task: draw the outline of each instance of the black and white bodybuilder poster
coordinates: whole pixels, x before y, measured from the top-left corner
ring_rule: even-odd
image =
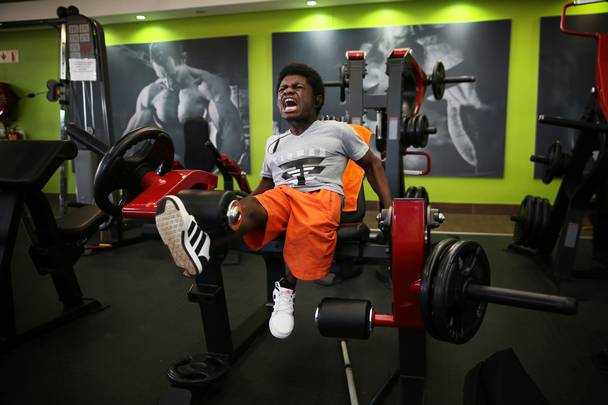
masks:
[[[503,176],[504,161],[507,93],[510,36],[511,24],[510,19],[501,21],[385,27],[377,28],[285,33],[273,33],[273,69],[274,81],[281,67],[291,62],[304,62],[315,68],[326,81],[338,80],[338,70],[345,60],[345,52],[349,50],[363,50],[367,52],[367,74],[364,81],[365,94],[385,94],[387,88],[386,59],[393,48],[412,48],[414,57],[426,73],[430,75],[436,62],[442,60],[448,76],[473,75],[478,79],[475,83],[465,83],[447,86],[444,98],[440,101],[435,101],[429,86],[421,110],[429,119],[430,125],[437,128],[437,134],[431,136],[426,150],[432,157],[432,175],[442,177],[484,177],[499,178]],[[340,116],[345,116],[345,106],[339,102],[339,89],[326,87],[326,102],[321,114]],[[421,169],[424,162],[419,158],[407,157],[405,166],[410,169]],[[286,130],[286,123],[282,122],[275,107],[274,117],[276,131]],[[375,130],[375,116],[366,116],[365,125]]]
[[[247,36],[231,37],[110,46],[107,50],[111,88],[112,113],[114,130],[117,138],[135,128],[149,126],[162,128],[170,135],[174,143],[176,160],[180,161],[186,168],[212,170],[214,161],[204,143],[208,137],[219,150],[238,162],[244,170],[250,172],[249,127],[249,109]]]

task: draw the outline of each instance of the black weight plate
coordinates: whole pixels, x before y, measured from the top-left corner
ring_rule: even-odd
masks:
[[[543,216],[542,227],[540,233],[542,238],[547,229],[549,222],[549,221],[551,214],[551,204],[549,200],[547,199],[543,199],[542,208],[543,206]]]
[[[120,216],[122,207],[127,200],[136,196],[140,191],[139,181],[146,172],[153,171],[160,167],[163,174],[169,170],[173,162],[174,154],[174,147],[170,136],[161,129],[149,127],[135,129],[126,134],[104,155],[97,168],[94,181],[94,196],[97,206],[109,215]],[[124,197],[120,203],[115,203],[110,200],[109,194],[122,189]]]
[[[481,245],[473,241],[458,241],[449,247],[437,267],[437,272],[431,283],[432,294],[430,298],[431,318],[432,326],[428,332],[436,339],[453,343],[460,344],[467,342],[475,335],[482,324],[486,309],[487,303],[470,299],[465,296],[464,289],[468,283],[474,283],[480,285],[490,285],[490,269],[488,259]]]
[[[537,202],[536,197],[532,196],[529,202],[528,210],[528,214],[526,218],[525,227],[525,236],[521,246],[530,247],[533,241],[533,236],[535,224],[536,218],[537,220],[536,213],[537,209],[536,208],[536,204]]]
[[[524,232],[524,224],[525,218],[521,215],[527,213],[528,195],[521,202],[516,215],[512,216],[511,220],[514,224],[513,235],[513,239],[515,244],[519,245],[522,240],[522,236]]]
[[[421,113],[420,118],[420,136],[418,148],[423,148],[427,146],[428,142],[429,133],[428,132],[429,122],[427,116]]]
[[[404,196],[406,198],[416,198],[415,196],[418,190],[418,187],[414,186],[411,186],[407,188],[407,189]]]
[[[537,248],[539,244],[542,230],[542,225],[544,212],[543,205],[543,198],[539,197],[534,197],[533,206],[534,204],[530,235],[527,246],[531,248]]]
[[[341,102],[345,102],[346,98],[345,91],[346,87],[348,87],[348,79],[347,66],[348,65],[345,64],[341,65],[339,70],[340,86],[340,100]]]
[[[405,198],[412,198],[423,199],[425,202],[425,211],[429,205],[429,198],[428,193],[423,186],[419,187],[413,186],[409,186],[404,195]],[[427,223],[426,232],[426,236],[425,253],[427,256],[430,250],[431,232],[431,228]]]
[[[437,333],[433,329],[433,323],[431,315],[431,302],[433,291],[433,281],[442,258],[451,246],[459,240],[449,238],[441,240],[437,243],[426,260],[421,279],[420,298],[420,305],[422,318],[424,322],[426,330],[433,336]]]
[[[412,127],[412,132],[411,145],[416,148],[420,148],[421,134],[421,114],[416,114],[414,117]]]
[[[566,168],[568,160],[568,155],[563,152],[561,144],[558,139],[550,145],[547,155],[548,163],[544,166],[543,170],[542,179],[543,183],[548,184],[556,177],[562,177],[565,173]]]
[[[418,116],[411,116],[407,118],[405,127],[407,136],[403,139],[405,139],[405,145],[402,146],[406,148],[407,148],[415,144],[415,128],[416,128],[415,124],[416,118]]]
[[[527,194],[524,198],[519,208],[516,216],[511,219],[514,221],[514,240],[515,244],[519,245],[524,246],[527,238],[531,223],[531,214],[530,210],[531,204],[533,197]]]
[[[542,197],[537,205],[537,211],[540,211],[540,223],[538,227],[538,235],[537,235],[535,248],[539,248],[543,239],[545,231],[546,231],[550,216],[551,205],[548,199]]]
[[[419,186],[414,194],[413,198],[419,198],[424,200],[425,201],[425,205],[428,206],[429,204],[429,196],[427,191],[425,187],[421,186],[420,188]]]
[[[433,94],[436,100],[441,100],[443,97],[445,89],[445,85],[444,81],[445,77],[445,69],[443,63],[439,60],[435,65],[433,69],[432,78],[432,88]]]
[[[532,196],[529,201],[528,210],[528,214],[526,218],[524,239],[521,246],[530,247],[533,240],[533,236],[536,217],[536,201],[537,203],[536,197]]]
[[[557,160],[556,151],[561,151],[561,146],[558,140],[552,144],[550,146],[546,157],[549,161],[543,167],[542,176],[542,180],[544,184],[550,184],[555,176],[556,158]]]
[[[168,369],[167,376],[172,384],[180,387],[192,389],[204,387],[218,380],[226,374],[230,368],[230,362],[227,356],[209,353],[196,354],[175,363]]]

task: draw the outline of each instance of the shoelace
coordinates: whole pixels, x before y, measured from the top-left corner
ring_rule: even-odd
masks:
[[[293,308],[292,300],[293,302],[293,292],[288,292],[292,290],[285,291],[285,289],[281,292],[281,287],[279,282],[275,282],[275,287],[277,292],[274,298],[275,302],[274,307],[274,311],[285,311],[283,310],[291,311]]]

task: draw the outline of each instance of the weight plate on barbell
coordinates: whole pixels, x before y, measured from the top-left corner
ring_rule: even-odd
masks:
[[[430,335],[439,340],[460,344],[467,342],[476,334],[482,324],[486,309],[488,303],[469,299],[465,294],[465,287],[469,282],[481,285],[490,285],[490,269],[489,262],[484,250],[479,243],[472,241],[458,241],[450,246],[440,260],[430,286],[432,294],[429,301],[430,317],[432,326],[429,330]]]
[[[550,201],[546,198],[542,201],[544,202],[543,206],[544,210],[543,225],[542,233],[544,233],[547,229],[550,220],[552,207]]]
[[[534,235],[536,223],[538,218],[537,215],[537,197],[532,196],[529,205],[528,212],[528,216],[526,220],[526,224],[527,228],[526,229],[525,238],[522,243],[522,245],[527,247],[531,247],[534,240]]]
[[[437,272],[438,266],[449,247],[459,240],[449,238],[441,240],[437,243],[429,255],[426,260],[421,279],[420,298],[420,302],[421,314],[427,331],[433,336],[437,333],[433,330],[432,312],[431,305],[433,281]]]
[[[534,197],[533,206],[534,204],[533,215],[531,218],[531,229],[529,238],[526,245],[531,248],[537,248],[539,244],[540,240],[542,236],[544,211],[543,202],[543,198],[539,197]]]
[[[542,179],[543,183],[548,184],[556,177],[563,177],[571,155],[563,151],[562,146],[558,139],[551,144],[547,153],[547,163],[544,165],[543,170]]]
[[[522,246],[526,246],[527,241],[529,238],[532,225],[532,218],[533,212],[532,212],[534,197],[530,195],[526,195],[519,207],[517,215],[511,218],[514,223],[514,231],[513,235],[515,244]]]
[[[545,232],[546,232],[547,226],[549,222],[551,211],[551,204],[549,200],[545,198],[540,198],[537,204],[537,212],[540,211],[539,215],[540,217],[540,224],[538,225],[536,242],[534,247],[539,248]]]
[[[417,124],[418,122],[417,129],[418,133],[417,140],[417,145],[414,145],[418,148],[425,148],[428,143],[428,139],[429,135],[428,131],[429,123],[428,118],[423,114],[419,114]]]
[[[406,143],[407,144],[403,145],[406,149],[407,148],[414,145],[415,141],[416,121],[417,114],[416,116],[411,116],[407,118],[406,123],[406,135],[405,140],[406,138]]]
[[[415,196],[418,190],[418,187],[414,186],[411,186],[407,188],[407,189],[404,196],[406,198],[416,198]]]
[[[443,63],[439,60],[435,65],[433,69],[432,78],[432,91],[434,96],[436,100],[441,100],[443,97],[445,89],[445,85],[444,81],[445,77],[445,69]]]

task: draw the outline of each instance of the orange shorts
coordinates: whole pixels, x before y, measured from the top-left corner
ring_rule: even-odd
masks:
[[[280,186],[255,196],[258,201],[265,209],[268,215],[268,219],[265,229],[257,229],[250,232],[243,237],[244,242],[253,250],[257,250],[278,237],[281,233],[286,232],[283,253],[284,260],[292,273],[297,279],[306,280],[316,280],[326,276],[332,264],[337,240],[336,231],[339,225],[342,200],[340,194],[327,190],[321,190],[313,192],[304,192],[298,191],[288,186]]]

